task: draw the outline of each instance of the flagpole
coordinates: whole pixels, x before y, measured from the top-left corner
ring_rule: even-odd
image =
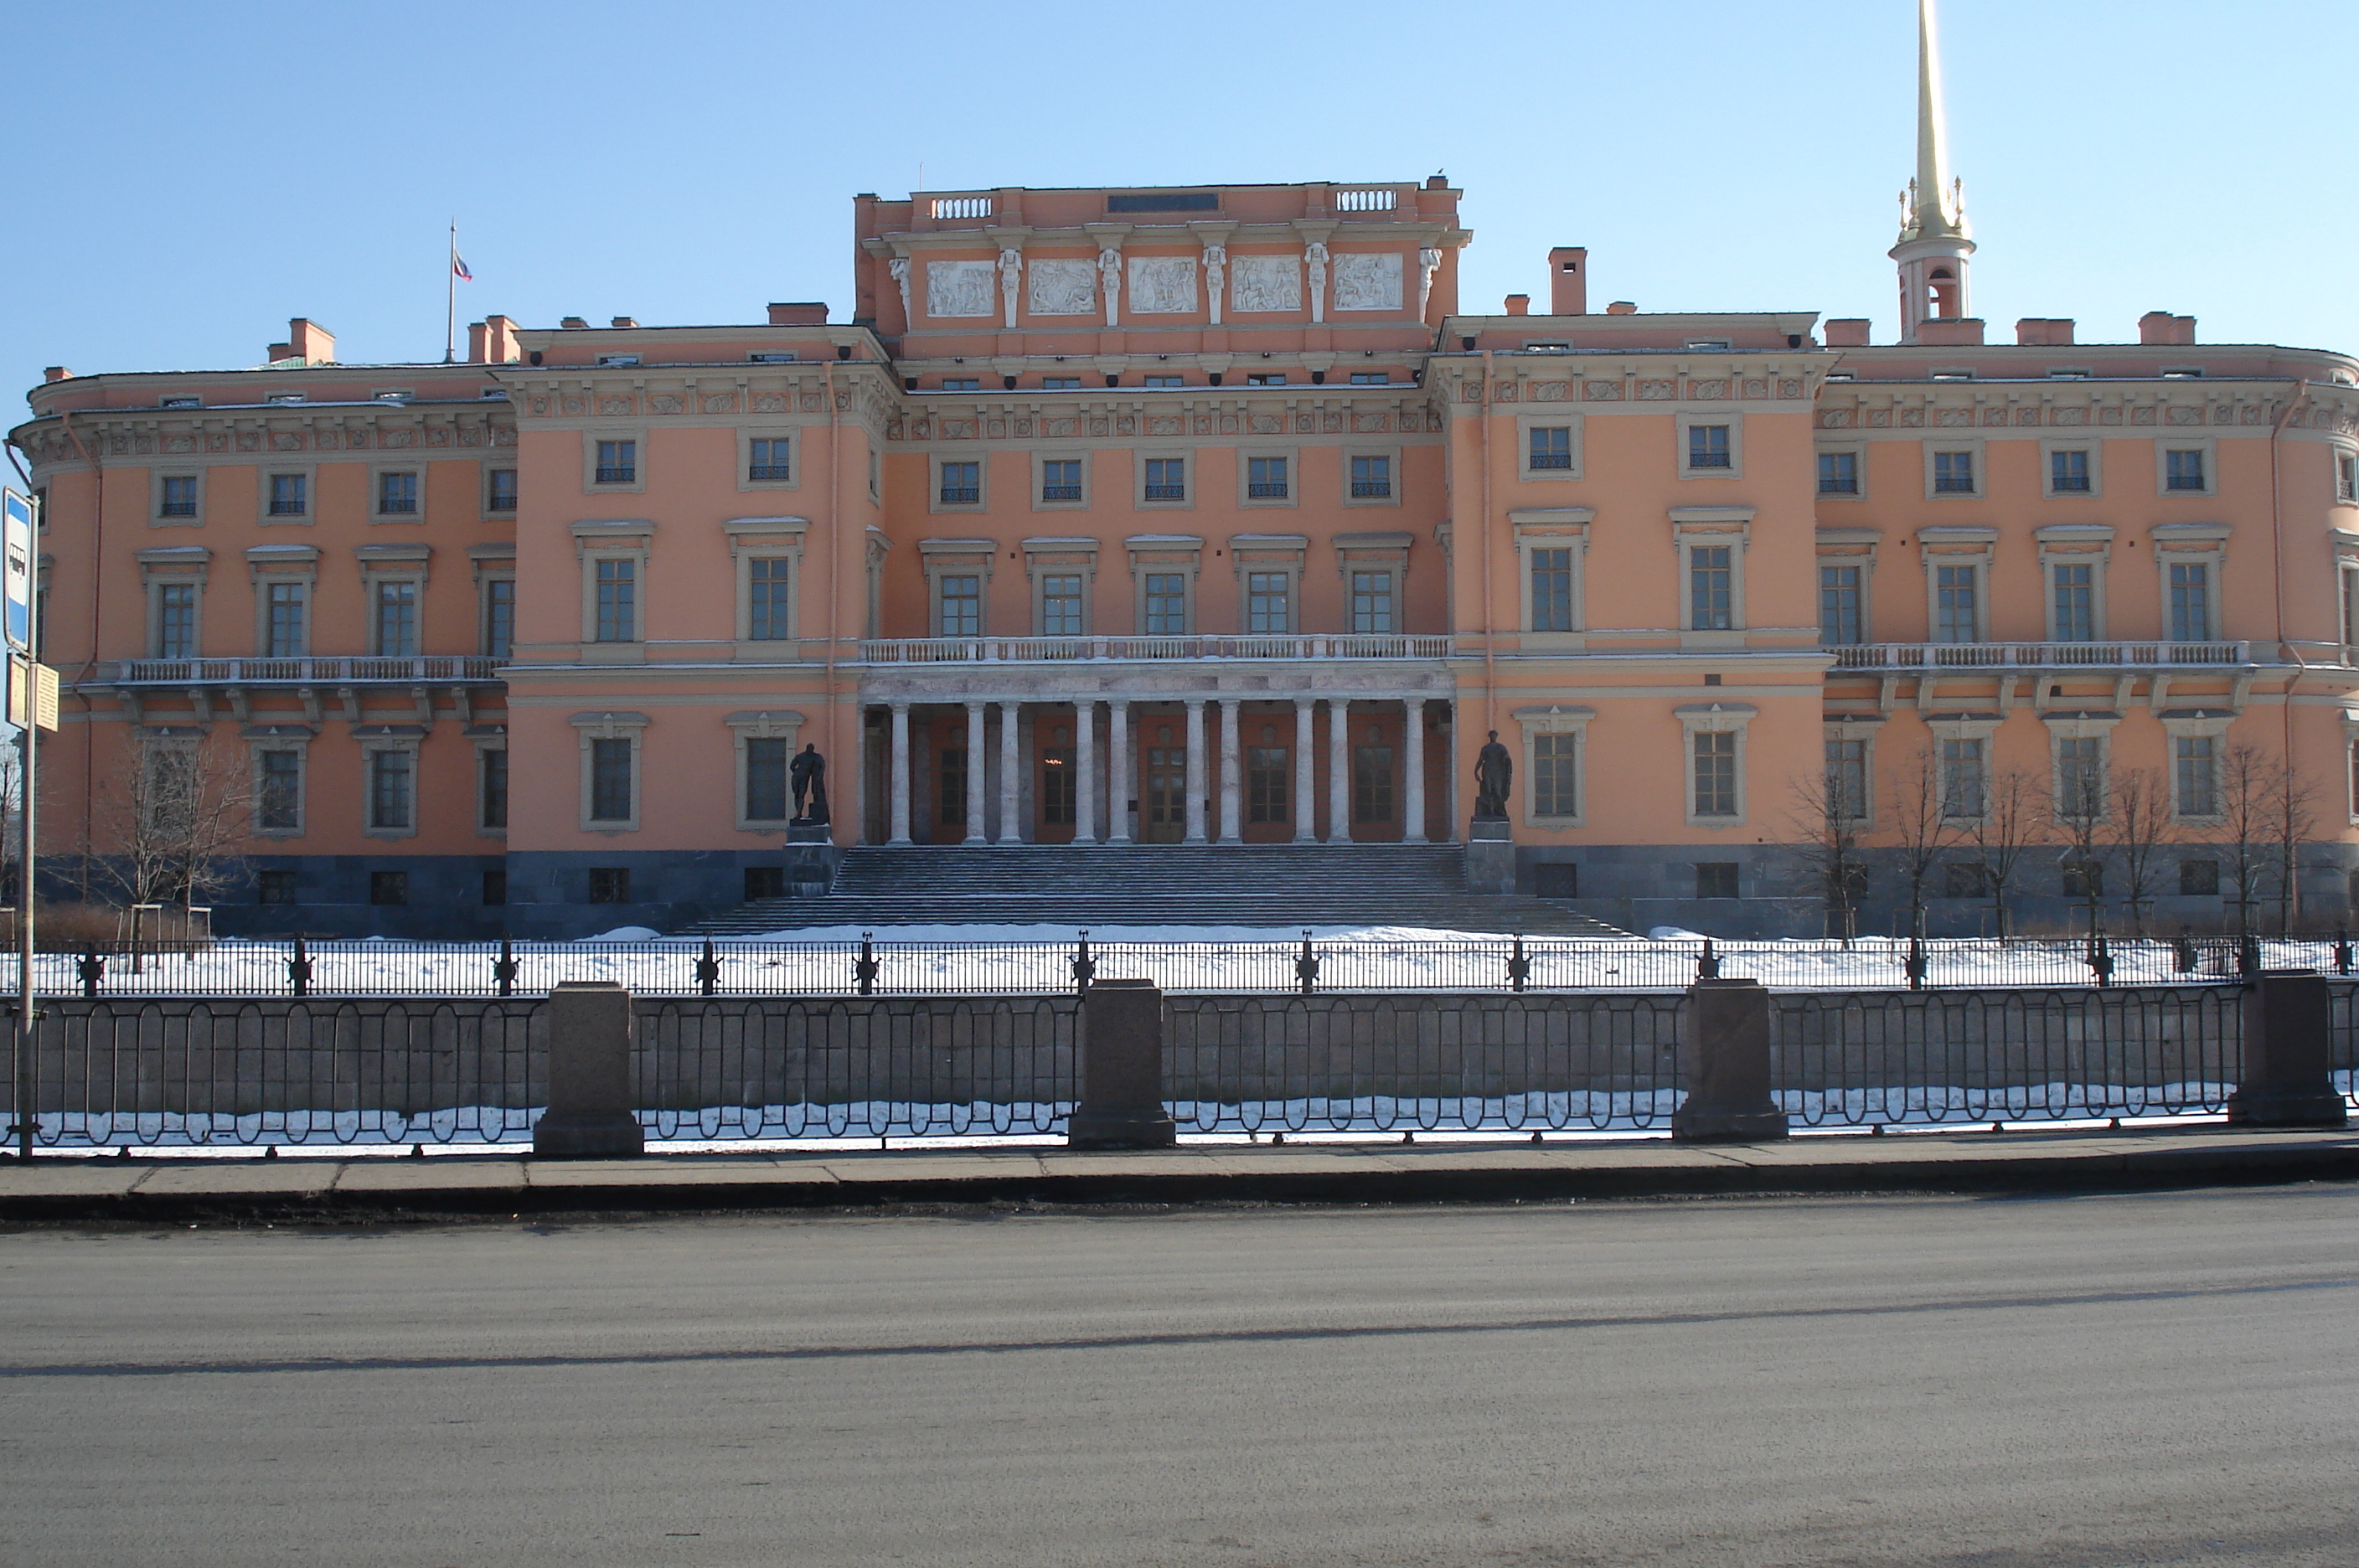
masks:
[[[455,217],[451,223],[449,255],[446,258],[446,347],[445,365],[455,361],[455,289],[457,255],[455,238]]]

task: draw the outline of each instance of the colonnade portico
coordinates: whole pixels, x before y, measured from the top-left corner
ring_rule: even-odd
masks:
[[[1353,843],[1355,717],[1398,719],[1400,745],[1391,776],[1403,843],[1427,844],[1426,725],[1437,704],[1446,724],[1454,699],[1441,692],[1127,692],[1118,696],[1043,691],[1020,697],[898,694],[863,704],[889,712],[885,774],[886,843],[905,846],[920,841],[914,817],[912,709],[935,710],[927,732],[938,746],[965,745],[962,789],[948,788],[964,811],[959,841],[971,845],[1033,843],[1035,811],[1045,809],[1027,789],[1027,776],[1038,773],[1045,756],[1034,749],[1027,725],[1052,725],[1070,776],[1070,816],[1043,817],[1045,822],[1070,822],[1074,844],[1123,844],[1149,836],[1147,788],[1136,777],[1151,748],[1169,759],[1176,727],[1184,736],[1184,801],[1162,832],[1187,844],[1242,845],[1247,842],[1247,726],[1292,710],[1290,757],[1256,767],[1277,769],[1275,785],[1255,784],[1255,800],[1281,789],[1292,844]],[[1325,705],[1328,774],[1323,833],[1318,818],[1316,736],[1321,705]],[[995,789],[986,767],[993,726],[997,730]],[[939,728],[945,708],[964,720],[947,732]],[[1279,732],[1265,724],[1256,746],[1275,746]],[[937,799],[934,808],[949,824],[951,804]],[[1159,723],[1159,743],[1147,732]]]

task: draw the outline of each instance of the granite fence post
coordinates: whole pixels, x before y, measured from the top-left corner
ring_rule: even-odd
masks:
[[[1771,1027],[1768,994],[1757,980],[1712,978],[1697,980],[1688,990],[1685,1062],[1688,1094],[1673,1116],[1674,1138],[1680,1141],[1756,1142],[1787,1138],[1788,1119],[1770,1098]]]
[[[2240,1085],[2226,1104],[2232,1124],[2267,1127],[2314,1127],[2347,1126],[2347,1106],[2332,1082],[2332,994],[2326,979],[2310,970],[2268,970],[2253,976],[2245,988],[2243,1002],[2243,1064]]]
[[[632,1053],[634,1032],[633,998],[628,989],[615,981],[562,982],[550,991],[544,1010],[547,1033],[549,1104],[534,1128],[534,1153],[540,1157],[572,1158],[634,1156],[644,1153],[644,1132],[633,1113]]]
[[[1069,1119],[1068,1147],[1106,1149],[1171,1147],[1176,1141],[1176,1126],[1163,1105],[1164,1008],[1162,993],[1152,980],[1095,980],[1083,995],[1079,1103]]]

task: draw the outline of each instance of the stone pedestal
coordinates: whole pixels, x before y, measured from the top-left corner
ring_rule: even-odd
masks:
[[[2243,1007],[2243,1069],[2239,1087],[2226,1104],[2231,1124],[2267,1127],[2316,1127],[2347,1126],[2346,1102],[2332,1083],[2332,995],[2326,979],[2311,971],[2263,971],[2245,985]]]
[[[1080,1100],[1069,1121],[1068,1147],[1105,1149],[1171,1147],[1176,1141],[1176,1126],[1161,1102],[1164,1027],[1162,994],[1151,980],[1112,980],[1094,982],[1083,995],[1080,1062]]]
[[[1688,1094],[1673,1118],[1674,1138],[1681,1141],[1755,1142],[1785,1138],[1788,1134],[1788,1120],[1770,1097],[1770,1017],[1767,993],[1756,979],[1709,979],[1697,981],[1689,990],[1684,1059]]]
[[[1464,863],[1466,884],[1472,892],[1495,895],[1513,895],[1517,891],[1515,850],[1510,834],[1510,823],[1503,819],[1489,820],[1477,818],[1471,822]]]
[[[787,896],[795,898],[822,898],[830,892],[837,857],[829,824],[789,825],[787,836],[785,877]]]
[[[545,1158],[598,1158],[642,1155],[645,1137],[633,1113],[632,1055],[634,1019],[631,993],[617,982],[563,982],[552,989],[544,1010],[547,1039],[549,1104],[534,1128],[534,1154]]]

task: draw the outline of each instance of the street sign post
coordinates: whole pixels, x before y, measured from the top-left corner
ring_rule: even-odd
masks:
[[[34,503],[14,489],[0,491],[0,606],[5,606],[5,614],[0,614],[0,628],[10,649],[28,655],[32,652],[33,567],[35,549]]]
[[[36,782],[38,731],[56,728],[56,674],[38,663],[34,618],[34,562],[38,519],[34,501],[13,489],[0,489],[0,634],[5,636],[8,660],[7,703],[20,752],[18,827],[21,833],[16,889],[19,978],[16,1030],[16,1124],[19,1160],[31,1161],[38,1126],[34,1083],[36,1007],[35,992]]]

